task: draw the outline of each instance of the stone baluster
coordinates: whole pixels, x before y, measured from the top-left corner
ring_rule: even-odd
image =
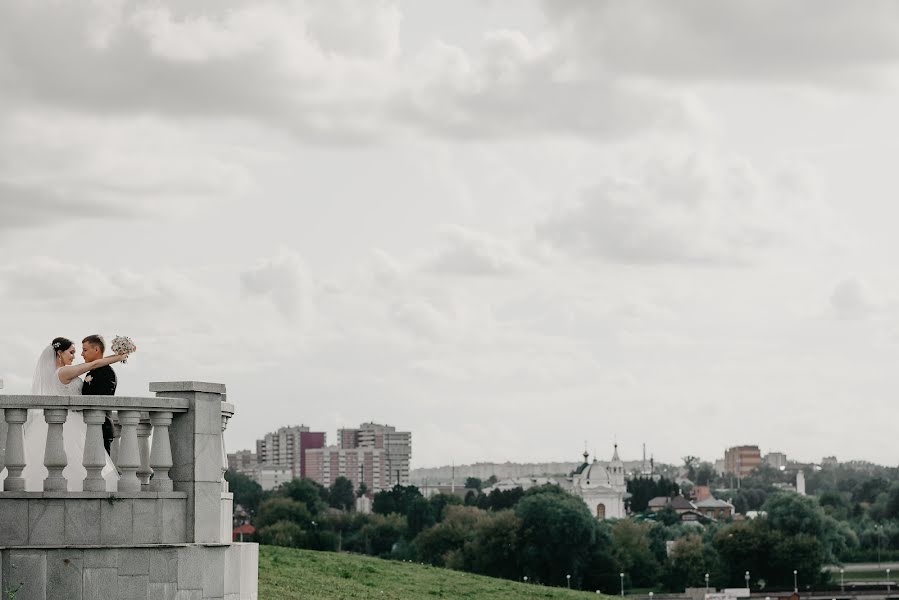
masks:
[[[137,475],[137,471],[141,466],[141,460],[138,446],[137,427],[140,423],[141,412],[132,410],[118,410],[118,419],[121,426],[121,435],[119,446],[117,466],[121,473],[118,489],[121,492],[139,492],[141,488],[141,483]]]
[[[169,475],[169,471],[173,465],[169,432],[169,427],[172,423],[173,413],[164,411],[150,412],[150,418],[153,428],[153,437],[150,458],[150,463],[153,473],[153,477],[150,481],[149,488],[152,491],[165,492],[173,490],[173,484]]]
[[[5,409],[5,418],[7,425],[7,440],[5,461],[8,474],[5,483],[4,491],[23,491],[25,487],[25,481],[21,474],[25,467],[23,426],[27,419],[27,409]]]
[[[141,491],[148,491],[151,476],[153,475],[153,471],[150,466],[150,456],[149,439],[152,429],[148,413],[142,413],[140,422],[136,428],[137,437],[140,462],[140,466],[136,473],[138,478],[141,483]]]
[[[68,409],[62,408],[46,408],[44,412],[44,418],[48,426],[45,449],[44,464],[48,470],[48,474],[44,481],[43,486],[44,491],[66,491],[67,487],[63,471],[68,464],[64,444],[63,426],[67,418]]]
[[[117,465],[118,461],[118,456],[119,444],[121,437],[121,426],[118,421],[117,412],[114,416],[111,410],[107,414],[112,423],[113,434],[113,438],[110,445],[110,457],[113,464]]]
[[[102,426],[106,417],[106,410],[84,410],[83,417],[86,424],[86,436],[82,463],[87,472],[83,487],[84,491],[106,491],[106,483],[102,475],[102,471],[106,464],[106,456],[102,434]]]
[[[223,403],[223,408],[221,418],[222,440],[221,444],[222,454],[222,486],[223,492],[229,492],[229,485],[224,476],[228,468],[228,464],[227,453],[225,443],[224,433],[227,427],[229,420],[233,413],[225,410],[227,403]]]

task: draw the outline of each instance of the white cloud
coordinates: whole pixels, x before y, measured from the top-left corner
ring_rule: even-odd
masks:
[[[519,31],[504,29],[484,31],[482,47],[472,52],[436,39],[420,54],[405,54],[400,45],[401,10],[392,2],[251,2],[141,5],[121,4],[114,10],[104,3],[64,6],[48,1],[28,2],[17,0],[0,6],[0,53],[7,57],[0,75],[0,88],[9,107],[44,106],[101,114],[149,114],[206,119],[217,117],[249,118],[307,141],[339,143],[358,139],[401,138],[411,133],[454,138],[484,138],[547,135],[587,136],[604,140],[651,129],[678,128],[694,116],[683,96],[641,83],[618,81],[602,72],[571,72],[565,50],[551,44],[552,36],[532,40]]]
[[[292,319],[296,318],[305,320],[311,317],[314,309],[312,280],[302,259],[296,254],[285,249],[277,256],[259,260],[255,265],[243,271],[240,275],[241,288],[248,297],[258,296],[268,298],[283,316]]]
[[[862,319],[872,315],[883,309],[884,302],[880,295],[869,286],[864,280],[855,277],[842,280],[836,284],[830,297],[830,303],[835,313],[839,318],[848,319]]]
[[[448,245],[425,263],[425,269],[433,272],[450,274],[480,276],[508,276],[522,272],[534,266],[511,243],[497,239],[489,235],[462,227],[449,225],[442,228],[443,237]]]
[[[786,3],[775,0],[742,1],[722,3],[711,0],[690,0],[679,3],[581,0],[572,2],[543,2],[551,29],[569,51],[574,63],[583,70],[604,68],[626,77],[643,77],[658,80],[696,80],[740,82],[776,81],[786,84],[824,83],[830,85],[844,84],[848,80],[867,80],[873,83],[885,67],[894,68],[899,57],[899,40],[894,33],[899,20],[899,7],[888,0],[868,0],[860,4],[829,0],[805,0]]]
[[[756,261],[773,250],[808,244],[825,244],[825,238],[836,233],[830,231],[827,210],[814,195],[814,187],[790,170],[770,173],[760,171],[747,161],[736,157],[723,158],[705,154],[693,154],[681,159],[649,162],[635,178],[608,177],[584,192],[577,205],[559,209],[536,227],[538,236],[558,247],[574,253],[631,263],[743,264]]]
[[[0,230],[97,220],[172,217],[190,214],[194,208],[205,203],[223,203],[240,196],[252,188],[252,179],[236,151],[202,141],[183,128],[152,118],[105,118],[37,110],[0,117]]]

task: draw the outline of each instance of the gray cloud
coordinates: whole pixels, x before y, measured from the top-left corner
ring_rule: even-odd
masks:
[[[507,276],[522,272],[533,266],[511,243],[497,239],[486,234],[457,226],[444,226],[443,231],[446,246],[423,266],[426,270],[441,273],[480,276]]]
[[[879,296],[865,281],[854,277],[843,280],[836,284],[830,297],[830,303],[837,317],[845,319],[863,319],[883,309],[883,301]]]
[[[312,289],[311,279],[301,258],[293,252],[283,251],[280,255],[258,261],[254,266],[243,271],[240,275],[241,288],[247,296],[268,298],[282,315],[290,319],[299,318],[306,318],[310,316],[313,304],[311,297]]]
[[[44,226],[62,222],[101,218],[107,219],[111,218],[124,219],[141,214],[144,209],[134,204],[110,204],[88,199],[77,198],[72,194],[65,191],[44,187],[17,184],[0,180],[0,231]]]
[[[230,117],[253,119],[308,141],[337,143],[399,136],[411,133],[463,138],[516,137],[547,133],[612,138],[655,128],[676,128],[692,118],[691,111],[678,95],[611,78],[601,71],[570,73],[568,56],[558,48],[537,46],[518,31],[488,32],[480,49],[472,54],[446,43],[436,43],[420,55],[404,56],[399,45],[400,11],[393,3],[308,2],[248,2],[138,5],[132,4],[59,5],[46,1],[5,3],[0,9],[0,88],[12,106],[43,105],[103,114],[149,114],[200,119]]]
[[[802,177],[758,172],[751,164],[738,158],[722,159],[706,155],[692,155],[682,159],[648,163],[639,179],[608,178],[584,192],[575,205],[558,211],[537,225],[537,237],[567,251],[621,262],[642,263],[742,264],[755,261],[770,250],[806,242],[805,236],[819,233],[822,225],[810,190],[802,184]]]
[[[873,80],[875,69],[888,65],[894,66],[899,56],[899,39],[895,34],[899,21],[899,5],[887,0],[866,0],[855,4],[835,0],[806,0],[785,3],[774,0],[743,1],[722,3],[711,0],[690,0],[674,3],[650,1],[607,1],[577,0],[573,2],[544,2],[543,7],[552,28],[584,69],[605,68],[620,74],[666,80],[676,79],[741,81],[776,80],[786,83],[843,82],[848,78]]]

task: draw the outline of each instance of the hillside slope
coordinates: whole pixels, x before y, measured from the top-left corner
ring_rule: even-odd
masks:
[[[319,552],[260,545],[259,584],[259,600],[335,600],[358,599],[398,600],[431,598],[460,599],[514,600],[531,598],[568,600],[606,598],[593,593],[579,592],[520,583],[420,565],[383,560],[369,557],[327,552]]]

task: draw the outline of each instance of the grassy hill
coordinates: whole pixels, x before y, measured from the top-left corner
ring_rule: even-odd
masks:
[[[319,552],[260,545],[259,574],[259,600],[326,600],[371,599],[387,600],[440,598],[455,599],[517,600],[529,598],[569,600],[607,598],[597,594],[531,585],[426,566],[383,560],[369,557],[327,552]]]

